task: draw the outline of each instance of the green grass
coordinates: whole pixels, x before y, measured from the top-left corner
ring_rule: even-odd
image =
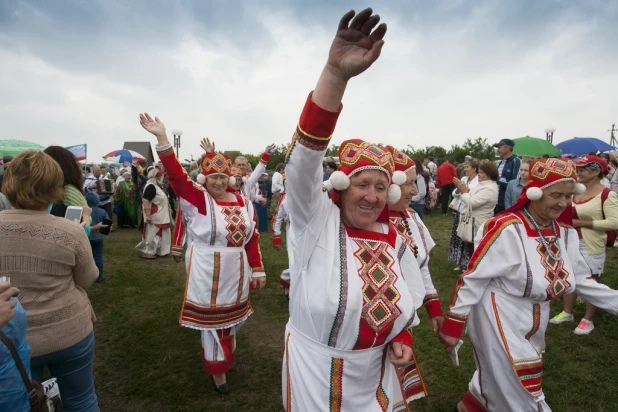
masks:
[[[97,394],[102,411],[281,411],[281,373],[284,328],[288,317],[287,302],[277,281],[279,273],[288,266],[286,253],[273,251],[269,234],[263,234],[260,242],[268,278],[266,289],[258,293],[252,292],[251,300],[255,311],[239,333],[235,364],[228,374],[231,393],[225,396],[216,393],[211,379],[205,372],[200,357],[200,335],[198,331],[177,326],[185,279],[184,263],[177,264],[170,257],[154,260],[144,260],[134,248],[141,237],[136,229],[119,229],[107,238],[105,248],[105,283],[93,285],[88,292],[99,321],[95,324],[96,344],[95,374]],[[577,336],[572,333],[575,324],[549,326],[543,385],[548,402],[554,411],[618,411],[618,319],[600,310],[595,321],[596,330],[590,336]],[[410,404],[414,411],[452,411],[466,390],[474,369],[471,347],[468,342],[460,351],[460,367],[455,368],[430,327],[425,311],[420,311],[421,323],[415,330],[415,349],[430,396]],[[431,254],[430,269],[445,309],[458,276],[447,259],[452,217],[434,213],[425,219],[437,245]],[[604,283],[618,289],[618,249],[609,248]],[[552,303],[552,315],[562,310],[560,301]],[[576,307],[577,321],[584,315],[584,304]]]

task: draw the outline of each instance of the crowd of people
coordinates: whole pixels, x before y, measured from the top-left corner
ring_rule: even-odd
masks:
[[[45,367],[56,378],[66,411],[99,411],[93,377],[95,315],[85,290],[103,278],[104,238],[112,231],[111,216],[117,215],[117,227],[141,228],[142,239],[136,248],[146,260],[172,255],[177,262],[184,260],[186,273],[185,293],[179,300],[181,326],[201,331],[201,360],[218,393],[230,393],[226,374],[234,361],[237,334],[253,312],[250,295],[266,286],[266,271],[260,250],[258,224],[261,218],[272,219],[272,244],[280,251],[284,235],[289,264],[278,279],[289,299],[289,319],[283,339],[282,398],[285,411],[405,411],[410,402],[430,394],[413,348],[414,328],[421,322],[416,311],[425,307],[438,343],[455,355],[465,329],[474,349],[475,372],[456,411],[550,411],[542,389],[543,357],[547,325],[574,321],[573,308],[578,296],[586,300],[586,314],[574,331],[579,335],[591,333],[597,307],[618,315],[618,292],[600,283],[608,247],[613,245],[618,227],[618,176],[615,159],[592,154],[575,159],[555,158],[521,159],[513,154],[514,142],[506,138],[495,144],[500,161],[467,157],[461,164],[410,157],[398,149],[354,138],[340,144],[337,157],[324,157],[339,117],[348,81],[366,71],[380,57],[387,26],[368,8],[357,14],[351,11],[342,16],[326,62],[315,88],[307,98],[284,163],[276,165],[272,178],[266,169],[276,145],[267,146],[254,170],[243,155],[233,159],[217,151],[213,140],[202,140],[203,155],[185,170],[174,153],[161,119],[140,113],[140,125],[155,137],[160,163],[144,168],[137,162],[124,164],[116,180],[97,164],[85,175],[69,150],[53,145],[42,151],[25,151],[6,164],[0,188],[0,276],[0,310],[0,332],[16,346],[15,354],[0,344],[0,410],[28,410],[33,401],[23,380],[43,381]],[[448,306],[443,310],[428,263],[435,243],[422,217],[437,208],[453,217],[448,257],[460,274]],[[550,319],[550,300],[564,299],[564,310]],[[80,209],[81,219],[64,219],[74,209]],[[271,213],[258,218],[259,206]],[[19,364],[23,364],[27,377],[21,376]]]

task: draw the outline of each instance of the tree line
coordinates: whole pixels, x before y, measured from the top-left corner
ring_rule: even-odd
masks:
[[[457,144],[453,145],[448,149],[441,146],[428,146],[419,150],[412,145],[399,149],[412,158],[418,158],[422,161],[425,158],[429,157],[441,159],[448,158],[450,162],[464,162],[466,154],[478,159],[495,159],[495,149],[486,138],[479,137],[475,139],[467,138],[461,145]],[[285,157],[287,150],[287,145],[281,143],[271,156],[267,169],[274,169],[278,163],[285,163]],[[225,153],[233,159],[240,155],[245,156],[253,168],[257,167],[261,154],[256,155],[237,151],[226,151]],[[339,146],[332,144],[327,150],[325,156],[328,157],[337,157]]]

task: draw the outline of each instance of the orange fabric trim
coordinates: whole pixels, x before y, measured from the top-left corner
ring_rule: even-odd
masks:
[[[188,287],[190,278],[192,261],[193,247],[194,246],[191,246],[189,258],[189,264],[187,270],[187,277],[185,285],[185,288],[183,300],[183,304],[180,313],[179,320],[179,324],[182,325],[183,314],[184,312],[185,306],[187,299]]]
[[[214,252],[214,263],[213,284],[211,294],[211,306],[216,306],[216,299],[218,291],[220,272],[220,252]]]
[[[286,368],[286,412],[291,412],[292,409],[291,404],[291,381],[289,367],[289,345],[290,333],[288,333],[286,340],[286,351],[285,349]]]

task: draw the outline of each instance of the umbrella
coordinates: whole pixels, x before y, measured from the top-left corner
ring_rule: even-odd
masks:
[[[5,155],[15,156],[20,153],[27,150],[43,150],[46,148],[43,146],[32,142],[21,140],[10,139],[8,140],[0,140],[0,154]]]
[[[556,147],[560,148],[565,153],[570,153],[580,155],[591,153],[611,151],[616,149],[616,147],[610,145],[597,138],[588,137],[586,138],[576,137],[557,144]]]
[[[553,144],[544,139],[528,136],[513,139],[515,145],[513,149],[513,154],[520,156],[526,156],[539,157],[544,155],[548,155],[552,157],[561,155],[562,151],[554,146]]]
[[[134,158],[140,162],[145,162],[145,157],[135,151],[124,149],[119,150],[113,151],[103,156],[104,159],[111,162],[119,162],[117,163],[132,162]]]

